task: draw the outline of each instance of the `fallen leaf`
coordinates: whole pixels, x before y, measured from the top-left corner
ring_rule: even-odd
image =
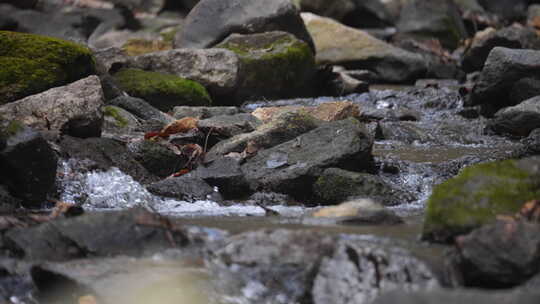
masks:
[[[144,138],[145,139],[147,140],[155,138],[160,136],[161,133],[159,132],[152,131],[154,132],[149,132],[145,133]]]
[[[197,129],[197,124],[199,120],[195,118],[191,117],[186,117],[179,120],[177,120],[164,127],[161,131],[159,135],[159,136],[163,137],[167,137],[173,134],[181,133],[185,133],[191,130]]]
[[[189,173],[190,172],[192,171],[188,169],[186,169],[184,168],[177,172],[172,175],[172,177],[178,177]]]

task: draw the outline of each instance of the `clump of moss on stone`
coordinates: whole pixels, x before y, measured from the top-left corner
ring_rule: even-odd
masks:
[[[207,90],[200,83],[173,75],[154,72],[145,71],[137,69],[123,69],[116,73],[114,77],[120,87],[130,95],[136,97],[142,98],[157,108],[163,111],[168,111],[177,106],[210,106],[212,102]]]
[[[111,117],[116,121],[116,125],[121,128],[127,127],[128,126],[128,122],[118,111],[114,106],[105,106],[103,109],[104,115],[107,116]]]
[[[271,32],[260,34],[232,36],[216,47],[231,50],[239,56],[243,73],[243,80],[240,86],[246,93],[246,98],[263,96],[269,98],[291,97],[304,94],[315,72],[315,57],[308,45],[289,34],[280,32]]]
[[[525,170],[517,167],[515,159],[506,161],[487,163],[466,168],[457,176],[435,187],[433,193],[429,199],[427,205],[423,235],[427,239],[442,242],[450,241],[454,236],[468,232],[495,219],[497,215],[516,213],[527,200],[540,198],[540,185],[538,179]]]
[[[95,61],[90,50],[82,45],[60,39],[30,34],[0,31],[0,87],[0,104],[4,104],[47,89],[69,83],[95,73]]]
[[[126,53],[127,55],[132,56],[142,55],[144,54],[172,49],[172,43],[158,40],[136,39],[130,39],[121,47]]]

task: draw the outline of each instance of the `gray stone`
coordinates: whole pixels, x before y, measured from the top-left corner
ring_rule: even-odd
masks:
[[[221,195],[226,199],[232,199],[245,198],[245,196],[249,195],[249,188],[238,161],[232,158],[224,157],[212,161],[209,163],[198,166],[197,169],[187,174],[186,176],[194,178],[198,178],[202,179],[210,185],[217,187]]]
[[[484,291],[478,290],[436,290],[432,291],[423,291],[409,292],[405,293],[401,291],[393,291],[382,295],[375,300],[372,304],[393,304],[397,303],[404,304],[431,304],[435,303],[440,304],[470,303],[481,304],[534,304],[540,302],[540,294],[536,293],[524,293]]]
[[[526,137],[535,129],[540,128],[540,97],[535,97],[522,102],[515,106],[501,109],[496,113],[494,118],[487,123],[486,131],[501,135],[506,135],[520,137]]]
[[[352,170],[359,170],[371,168],[372,164],[372,157],[371,153],[372,141],[368,138],[362,125],[354,119],[350,118],[341,121],[331,122],[287,142],[263,151],[259,151],[257,155],[247,161],[242,168],[252,190],[257,191],[263,190],[289,194],[298,199],[305,198],[312,194],[312,185],[325,168],[336,167]]]
[[[247,113],[240,113],[242,114],[216,116],[198,121],[197,127],[206,134],[210,132],[221,138],[229,138],[237,135],[254,131],[254,130],[263,123],[259,119],[252,115]]]
[[[103,131],[106,133],[123,135],[132,133],[141,130],[141,124],[135,116],[129,112],[119,107],[110,105],[103,107],[104,115]]]
[[[487,11],[498,15],[502,18],[508,21],[516,21],[521,20],[525,16],[528,4],[528,0],[517,0],[509,2],[505,0],[478,0],[479,4]]]
[[[183,155],[178,155],[173,151],[164,145],[160,144],[160,143],[148,140],[141,140],[137,141],[134,141],[128,144],[128,148],[138,162],[150,172],[160,177],[166,177],[183,169],[188,162],[188,158]]]
[[[37,130],[52,130],[61,131],[69,135],[80,137],[85,137],[100,136],[103,119],[103,113],[101,108],[104,104],[104,99],[99,78],[95,75],[90,77],[80,80],[66,86],[54,88],[39,94],[30,96],[20,100],[0,106],[0,115],[7,120],[17,120]]]
[[[240,75],[239,66],[239,59],[232,51],[221,49],[174,49],[174,50],[158,52],[132,57],[127,64],[130,67],[146,70],[171,74],[199,82],[206,87],[212,96],[226,96],[234,92],[239,82]],[[213,98],[220,104],[219,99]]]
[[[199,200],[210,200],[218,202],[222,201],[221,195],[213,190],[214,189],[201,179],[190,177],[184,175],[184,176],[168,178],[150,185],[146,188],[152,193],[164,197],[180,200],[194,201]]]
[[[217,44],[232,33],[260,33],[270,31],[283,31],[291,33],[299,39],[304,41],[314,50],[313,42],[303,23],[295,6],[288,0],[276,0],[272,1],[258,0],[202,0],[190,12],[182,29],[174,38],[174,48],[207,48]]]
[[[125,96],[120,96],[108,102],[108,104],[120,107],[128,111],[136,116],[140,119],[146,121],[155,121],[163,126],[175,120],[169,115],[160,111],[145,101],[141,99],[133,97]]]
[[[187,117],[191,117],[199,119],[206,119],[211,118],[215,116],[228,115],[234,115],[239,113],[238,107],[196,107],[182,106],[180,107],[174,107],[172,116],[176,119],[181,119]]]

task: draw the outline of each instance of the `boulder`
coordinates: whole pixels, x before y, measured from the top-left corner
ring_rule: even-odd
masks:
[[[100,49],[94,51],[94,55],[96,62],[97,66],[97,70],[100,75],[104,75],[109,73],[113,73],[119,67],[123,65],[128,61],[129,57],[125,51],[120,48],[114,47],[110,47],[106,48]]]
[[[528,137],[521,140],[522,146],[517,149],[512,155],[513,158],[523,158],[538,155],[540,155],[540,128],[531,131]]]
[[[540,70],[540,51],[511,49],[500,47],[495,47],[490,53],[487,59],[479,79],[472,92],[469,103],[472,105],[483,105],[485,114],[488,115],[503,107],[515,105],[516,100],[511,99],[513,95],[520,93],[513,87],[521,80],[527,78],[538,79],[537,75]],[[518,100],[519,103],[524,100]],[[527,99],[533,96],[528,96]]]
[[[470,166],[462,170],[459,175],[435,187],[427,203],[423,232],[423,238],[438,242],[449,242],[457,235],[465,234],[482,225],[494,221],[498,214],[512,214],[518,211],[526,201],[537,198],[540,193],[538,182],[540,158],[529,158],[527,159],[499,161]]]
[[[349,241],[345,240],[338,243],[332,256],[323,258],[313,284],[312,293],[313,303],[317,304],[338,303],[351,303],[366,304],[370,303],[381,293],[395,290],[404,291],[431,290],[440,286],[437,277],[427,264],[404,249],[385,245],[363,240],[357,240],[353,238]]]
[[[197,126],[201,131],[207,134],[209,133],[223,139],[229,138],[238,135],[251,132],[253,131],[262,124],[260,120],[251,114],[245,113],[239,113],[241,114],[229,115],[224,115],[216,116],[198,121]]]
[[[192,117],[200,120],[205,119],[211,118],[215,116],[232,115],[239,114],[239,110],[237,107],[233,107],[229,106],[229,107],[224,106],[218,107],[199,107],[183,106],[173,108],[173,112],[172,116],[176,119],[181,119],[187,117]]]
[[[457,6],[452,0],[433,0],[429,1],[417,0],[412,0],[402,10],[397,27],[399,34],[408,35],[425,39],[438,39],[445,48],[454,49],[458,47],[460,41],[467,37],[466,29]]]
[[[314,55],[306,43],[285,32],[274,31],[263,33],[243,35],[239,34],[233,34],[214,47],[232,50],[238,55],[240,64],[241,78],[235,96],[239,103],[252,99],[274,99],[295,97],[312,95],[314,91],[313,85],[316,69]]]
[[[64,136],[60,142],[61,153],[65,158],[83,160],[84,168],[78,168],[79,172],[100,171],[106,171],[113,167],[119,168],[121,171],[130,176],[135,180],[142,183],[156,182],[157,178],[146,170],[134,157],[127,149],[124,145],[112,139],[106,138],[92,138],[82,139],[66,136]]]
[[[382,180],[381,178],[375,175],[364,173],[352,172],[337,168],[327,168],[317,179],[313,186],[313,192],[320,203],[326,205],[340,203],[348,199],[356,197],[365,198],[369,198],[379,202],[385,205],[396,205],[405,203],[413,200],[410,194],[408,195],[401,190],[395,189]]]
[[[505,288],[519,285],[540,272],[540,225],[522,220],[499,220],[492,224],[487,225],[475,230],[469,234],[456,238],[456,256],[454,261],[460,272],[466,286],[496,288]]]
[[[230,96],[236,88],[240,80],[239,61],[238,56],[231,51],[223,49],[174,49],[174,50],[152,53],[134,57],[125,64],[129,67],[151,71],[171,74],[198,82],[205,86],[213,97]],[[220,101],[219,97],[214,99]]]
[[[189,14],[181,31],[174,37],[174,48],[206,48],[214,46],[233,33],[251,34],[272,31],[284,31],[292,34],[297,38],[305,42],[314,50],[313,42],[303,23],[295,6],[288,0],[267,1],[263,0],[201,0]]]
[[[488,28],[483,31],[477,33],[473,39],[471,44],[463,56],[462,62],[462,66],[465,71],[470,73],[477,70],[481,70],[491,50],[496,47],[504,47],[514,49],[540,49],[540,39],[537,34],[533,29],[517,25],[513,25],[499,30]]]
[[[175,247],[175,243],[185,245],[186,239],[185,233],[179,229],[174,231],[168,230],[167,226],[163,226],[160,217],[140,209],[131,209],[126,211],[87,214],[76,217],[60,219],[29,228],[14,228],[5,233],[5,237],[11,244],[8,249],[12,252],[17,252],[28,260],[64,261],[68,259],[126,254],[135,255]]]
[[[260,126],[253,132],[238,135],[228,139],[218,142],[206,155],[207,160],[215,159],[233,152],[240,153],[244,152],[250,143],[256,150],[270,148],[277,145],[295,138],[300,135],[315,129],[320,124],[312,116],[302,112],[289,112],[282,114],[270,121]]]
[[[0,182],[6,185],[10,193],[17,198],[21,199],[23,206],[40,208],[53,188],[56,176],[57,166],[58,161],[55,153],[51,147],[43,137],[36,131],[28,127],[17,121],[11,121],[0,133],[5,139],[5,147],[0,150]]]
[[[242,165],[242,169],[252,190],[257,191],[264,190],[292,195],[299,199],[306,198],[312,194],[312,186],[318,176],[328,167],[335,167],[358,171],[371,168],[372,164],[372,157],[371,152],[372,142],[362,125],[356,120],[350,118],[342,121],[331,122],[291,140],[274,147],[259,152]]]
[[[153,106],[162,111],[169,111],[175,106],[185,105],[200,106],[207,106],[211,104],[211,99],[205,88],[200,83],[173,75],[154,72],[150,72],[137,69],[124,69],[114,74],[114,78],[117,82],[120,88],[127,92],[130,96],[141,98],[148,102]]]
[[[240,166],[239,161],[235,159],[227,157],[222,157],[205,164],[198,166],[197,169],[187,174],[187,177],[202,179],[210,185],[214,187],[218,187],[219,193],[226,199],[233,199],[244,198],[250,194],[248,185]]]
[[[0,64],[2,68],[0,72],[0,104],[4,104],[44,91],[53,87],[61,86],[88,76],[95,73],[95,63],[90,50],[82,45],[59,39],[37,35],[0,31]]]
[[[479,4],[487,11],[496,14],[505,20],[509,22],[514,21],[518,21],[524,18],[526,14],[527,9],[529,0],[518,0],[510,2],[503,0],[478,0]]]
[[[420,77],[425,73],[427,68],[424,60],[421,56],[393,46],[373,37],[366,33],[360,30],[345,26],[328,18],[320,17],[310,13],[302,13],[302,17],[315,43],[316,51],[316,60],[318,64],[324,64],[341,65],[351,69],[365,69],[374,71],[382,81],[393,82],[405,82]]]
[[[526,100],[515,106],[501,109],[495,114],[494,118],[489,121],[488,122],[485,130],[489,133],[494,133],[500,135],[504,135],[516,137],[527,137],[535,129],[540,128],[540,96]]]
[[[39,0],[2,0],[0,3],[6,3],[15,6],[19,8],[26,9],[31,9],[35,7],[38,1]]]
[[[210,200],[219,202],[222,201],[221,195],[217,192],[202,179],[184,176],[168,178],[158,182],[151,184],[147,186],[148,191],[156,195],[172,199],[189,201],[204,200]]]
[[[177,154],[166,146],[154,141],[148,140],[140,140],[138,141],[134,141],[128,144],[128,148],[138,162],[150,172],[160,177],[166,177],[184,168],[188,161],[188,158]]]
[[[91,76],[65,86],[51,89],[36,95],[29,96],[20,100],[6,104],[0,106],[0,115],[9,120],[18,120],[27,125],[39,130],[50,130],[61,131],[66,134],[78,137],[89,137],[100,136],[103,119],[103,113],[101,108],[104,102],[104,98],[99,79],[97,76]]]
[[[403,220],[392,211],[387,209],[381,204],[369,199],[357,199],[348,201],[335,206],[324,207],[313,213],[313,218],[328,220],[332,223],[334,222],[343,224],[366,225],[394,225],[403,223]]]
[[[401,291],[394,291],[383,294],[374,301],[373,304],[392,304],[396,303],[405,304],[430,304],[434,303],[441,304],[469,303],[482,304],[490,304],[494,303],[501,304],[532,304],[537,303],[540,299],[540,294],[536,293],[521,293],[500,291],[498,292],[490,291],[458,289],[450,290],[439,289],[430,291],[412,291],[405,293]]]
[[[321,121],[335,121],[345,119],[350,117],[355,118],[360,117],[360,111],[358,105],[352,103],[347,101],[338,101],[334,102],[327,102],[317,106],[294,106],[272,107],[261,107],[252,112],[253,115],[266,123],[285,113],[295,112],[298,113],[300,112],[308,114]]]
[[[128,56],[135,56],[162,51],[164,51],[172,49],[171,43],[156,39],[131,38],[126,41],[123,45],[122,48]]]

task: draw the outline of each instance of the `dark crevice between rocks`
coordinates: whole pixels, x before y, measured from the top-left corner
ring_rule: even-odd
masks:
[[[76,282],[65,276],[46,269],[41,266],[33,266],[30,270],[31,278],[37,289],[37,291],[35,295],[39,303],[55,303],[59,304],[68,303],[76,303],[79,298],[86,295],[91,295],[93,290]]]

